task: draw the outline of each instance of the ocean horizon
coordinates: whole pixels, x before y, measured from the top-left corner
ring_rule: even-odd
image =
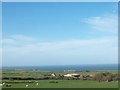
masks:
[[[83,70],[81,71],[88,70],[118,70],[118,64],[98,64],[94,65],[53,65],[49,66],[51,65],[41,66],[4,66],[2,67],[3,71],[5,69],[13,69],[18,70],[16,69],[27,70],[33,70],[33,69],[37,70],[52,71],[56,71],[71,70]]]

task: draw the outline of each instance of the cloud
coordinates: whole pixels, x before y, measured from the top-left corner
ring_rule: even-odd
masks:
[[[4,61],[3,64],[6,65],[10,65],[15,64],[19,62],[20,65],[24,65],[28,62],[30,62],[26,65],[43,65],[50,64],[48,65],[59,64],[68,64],[69,61],[69,64],[79,64],[77,63],[83,64],[88,63],[86,64],[97,63],[112,63],[116,62],[117,64],[117,55],[118,49],[117,45],[118,45],[117,37],[105,37],[93,39],[85,40],[77,39],[61,41],[50,42],[46,42],[34,41],[34,43],[28,39],[28,43],[21,44],[20,48],[19,46],[15,44],[17,43],[19,38],[16,38],[16,40],[15,39],[15,37],[12,37],[8,39],[12,40],[12,39],[16,41],[13,42],[12,46],[10,43],[4,43],[7,45],[4,45],[3,50],[3,57]],[[10,48],[9,46],[8,48],[9,44],[11,45]],[[98,61],[96,63],[96,60],[100,60]],[[8,40],[7,38],[4,40]],[[26,37],[28,38],[27,35]],[[40,63],[41,62],[43,63]]]
[[[73,64],[107,64],[118,63],[118,35],[117,37],[118,31],[118,25],[117,20],[118,20],[116,15],[105,15],[103,16],[97,16],[84,19],[84,23],[88,24],[90,28],[97,32],[108,33],[109,35],[97,37],[90,39],[72,39],[68,40],[54,41],[44,42],[32,37],[18,34],[9,36],[10,37],[4,38],[3,39],[3,65],[13,65],[13,64],[18,66],[19,63],[20,67],[22,65],[53,65],[60,64],[58,65]]]
[[[12,35],[11,38],[15,39],[13,40],[25,41],[30,42],[35,40],[35,39],[30,37],[18,34],[16,35]]]
[[[7,38],[3,38],[3,40],[1,40],[3,44],[3,46],[13,47],[12,46],[14,47],[15,46],[22,46],[28,44],[33,43],[37,40],[36,39],[28,36],[17,34],[15,35],[11,35],[11,36]]]
[[[20,35],[14,35],[10,36],[10,38],[4,38],[3,41],[3,45],[6,49],[7,47],[9,48],[13,47],[14,48],[29,47],[38,47],[42,49],[49,49],[47,50],[52,49],[52,50],[56,49],[60,49],[64,48],[62,49],[68,48],[72,48],[83,47],[83,46],[85,47],[101,45],[101,46],[108,45],[108,46],[114,44],[112,45],[116,45],[117,43],[118,38],[114,36],[98,38],[90,39],[75,39],[67,40],[48,42],[41,42],[37,40],[34,40],[36,39],[31,37]],[[18,44],[20,44],[20,47],[18,47]]]
[[[86,23],[95,30],[97,30],[101,32],[111,33],[116,34],[118,33],[118,16],[117,15],[109,14],[108,15],[98,16],[87,18],[83,21]]]

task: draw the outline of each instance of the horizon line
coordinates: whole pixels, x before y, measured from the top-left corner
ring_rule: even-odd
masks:
[[[73,64],[75,65],[23,65],[19,66],[21,65],[17,66],[1,66],[4,67],[33,67],[36,66],[34,67],[45,66],[77,66],[82,65],[80,66],[85,65],[120,65],[118,64],[75,64],[77,65]]]

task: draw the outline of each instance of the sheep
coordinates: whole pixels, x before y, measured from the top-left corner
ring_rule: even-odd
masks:
[[[30,83],[33,81],[28,81]]]
[[[2,84],[5,85],[5,83]]]
[[[3,84],[0,84],[1,87]]]
[[[28,85],[25,86],[28,87]]]
[[[38,83],[35,84],[38,85]]]
[[[6,83],[2,83],[1,85],[0,83],[0,86],[6,85],[4,84]]]
[[[39,81],[34,81],[37,83]]]

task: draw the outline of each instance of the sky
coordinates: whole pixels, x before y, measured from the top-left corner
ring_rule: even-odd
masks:
[[[119,0],[2,0],[2,2],[119,2]]]
[[[2,56],[3,66],[33,66],[56,65],[66,65],[101,64],[117,64],[118,62],[118,16],[118,3],[116,2],[82,2],[76,3],[70,2],[72,3],[66,2],[57,3],[53,2],[45,3],[41,2],[37,3],[30,2],[32,3],[26,2],[17,3],[13,2],[9,3],[7,2],[2,4],[2,27],[3,29],[2,34],[3,38],[2,39],[1,38],[3,47],[0,48],[0,50],[4,49],[3,50]]]
[[[0,57],[1,55],[0,60],[0,69],[2,65],[2,47],[1,49],[2,45],[2,3],[0,1]],[[0,71],[0,73],[1,73],[1,72]]]

